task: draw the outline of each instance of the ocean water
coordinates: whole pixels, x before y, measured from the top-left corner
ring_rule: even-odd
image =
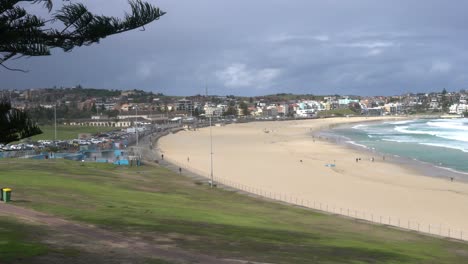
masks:
[[[392,121],[380,123],[358,124],[351,127],[340,127],[332,130],[331,133],[344,139],[347,143],[367,149],[383,155],[390,155],[404,159],[417,161],[430,164],[443,169],[465,174],[465,179],[468,179],[468,118],[461,119],[424,119],[401,121]]]

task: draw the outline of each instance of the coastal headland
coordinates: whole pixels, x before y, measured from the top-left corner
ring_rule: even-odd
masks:
[[[213,173],[215,181],[270,198],[334,213],[432,234],[468,240],[468,184],[447,179],[430,177],[418,170],[393,162],[391,158],[337,144],[326,138],[312,135],[317,131],[328,129],[339,124],[386,120],[386,117],[371,118],[355,117],[275,122],[254,122],[212,127],[213,157]],[[208,177],[211,171],[210,154],[210,128],[204,128],[194,131],[183,131],[165,136],[159,140],[158,146],[166,159],[183,168]]]

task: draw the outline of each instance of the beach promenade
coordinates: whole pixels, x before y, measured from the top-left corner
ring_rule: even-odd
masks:
[[[213,173],[217,182],[273,199],[370,221],[468,241],[468,184],[459,182],[425,176],[419,172],[392,162],[392,157],[386,157],[336,144],[324,138],[312,137],[312,133],[341,123],[373,121],[385,118],[339,118],[277,122],[263,122],[236,124],[220,127],[212,127],[213,137]],[[167,160],[177,164],[184,169],[209,177],[210,173],[210,132],[208,127],[195,131],[183,131],[165,136],[159,140],[158,147]]]

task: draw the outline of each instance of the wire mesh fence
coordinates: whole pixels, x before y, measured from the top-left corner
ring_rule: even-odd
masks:
[[[378,224],[395,227],[401,229],[453,239],[459,240],[468,241],[468,236],[465,230],[458,228],[454,228],[441,223],[437,224],[429,223],[385,215],[366,212],[321,201],[307,199],[293,194],[283,193],[256,186],[251,186],[222,177],[214,176],[214,182],[220,185],[242,191],[247,193],[277,201],[317,210],[329,213],[373,223]],[[191,166],[189,162],[184,162],[176,161],[172,159],[167,159],[170,163],[179,168],[181,173],[186,170],[199,176],[210,179],[210,174],[198,169]]]

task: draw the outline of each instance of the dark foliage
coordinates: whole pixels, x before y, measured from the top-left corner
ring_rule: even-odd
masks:
[[[40,129],[30,118],[27,113],[18,109],[12,108],[11,104],[8,100],[4,99],[0,99],[0,143],[5,144],[42,133]]]

